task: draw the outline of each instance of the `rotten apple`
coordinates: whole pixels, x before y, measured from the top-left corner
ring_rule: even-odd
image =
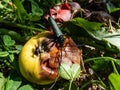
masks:
[[[29,40],[27,42],[22,49],[19,56],[19,66],[21,74],[29,81],[34,83],[43,85],[52,83],[58,77],[59,77],[58,69],[59,71],[60,64],[64,62],[71,66],[76,63],[79,64],[81,64],[82,56],[82,51],[81,51],[70,37],[66,37],[64,44],[62,48],[58,47],[60,46],[58,42],[57,43],[57,39],[53,33],[49,31],[45,31],[33,37]]]

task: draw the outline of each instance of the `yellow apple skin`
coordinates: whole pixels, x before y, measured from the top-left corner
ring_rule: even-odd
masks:
[[[24,78],[25,78],[29,81],[34,83],[42,85],[49,84],[53,82],[55,81],[53,80],[52,80],[46,77],[42,74],[42,71],[40,65],[40,57],[34,54],[36,46],[38,46],[38,44],[42,42],[46,37],[47,36],[53,33],[50,33],[52,32],[46,31],[44,32],[43,32],[33,37],[29,40],[27,42],[23,47],[20,53],[19,58],[19,65],[20,71]],[[44,57],[44,54],[40,55],[42,56],[43,55]]]

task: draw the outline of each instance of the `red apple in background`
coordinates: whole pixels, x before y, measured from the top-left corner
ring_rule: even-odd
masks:
[[[64,22],[69,21],[73,18],[77,11],[78,13],[80,9],[80,5],[76,2],[65,2],[60,4],[53,6],[55,7],[50,8],[49,12],[46,16],[45,14],[45,19],[48,19],[49,15],[50,16],[55,19],[56,23],[59,24]]]

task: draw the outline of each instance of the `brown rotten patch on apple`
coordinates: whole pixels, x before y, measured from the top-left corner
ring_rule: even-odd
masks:
[[[57,41],[56,37],[53,35],[51,34],[47,36],[41,43],[41,45],[37,46],[35,52],[35,54],[40,56],[40,66],[41,70],[40,75],[44,77],[42,78],[46,78],[46,77],[50,79],[54,79],[53,80],[57,78],[59,75],[58,71],[59,71],[60,64],[64,62],[65,63],[66,63],[71,66],[76,63],[79,64],[81,64],[82,56],[82,52],[77,46],[73,40],[69,37],[66,38],[64,44],[62,48],[60,48],[59,43]]]

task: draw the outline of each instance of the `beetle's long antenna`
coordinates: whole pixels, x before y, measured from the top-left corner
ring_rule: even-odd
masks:
[[[58,70],[60,69],[60,65],[62,61],[62,48],[60,46],[60,52],[61,50],[60,54],[60,58]],[[59,74],[58,77],[57,77],[52,85],[48,90],[52,90],[52,89],[55,85],[59,77]],[[58,71],[58,73],[59,73],[59,72]]]
[[[62,61],[62,49],[65,39],[62,32],[57,25],[53,18],[50,16],[48,19],[53,29],[53,31],[55,35],[57,38],[58,42],[60,45],[59,50],[60,48],[60,55],[59,62],[59,66],[58,70],[60,69],[60,65]],[[51,90],[53,88],[57,81],[59,77],[59,74],[58,77],[57,77],[52,85],[48,90]],[[58,72],[58,73],[59,73],[60,72]]]
[[[52,90],[56,83],[59,77],[59,74],[58,76],[55,80],[53,84],[52,84],[48,90]]]

